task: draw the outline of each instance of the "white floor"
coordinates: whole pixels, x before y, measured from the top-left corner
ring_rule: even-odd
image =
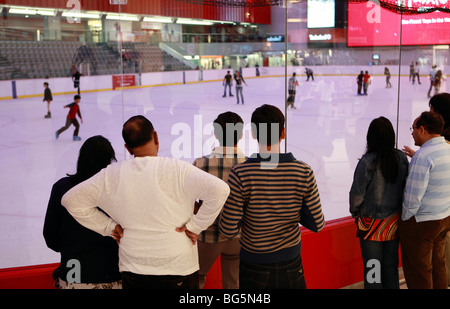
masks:
[[[301,76],[296,101],[297,110],[287,112],[288,135],[287,150],[312,166],[316,174],[326,220],[348,217],[348,192],[350,188],[354,169],[358,159],[364,153],[367,128],[371,120],[382,115],[390,119],[397,128],[397,109],[399,117],[399,147],[413,144],[409,129],[413,120],[423,111],[428,109],[428,80],[419,85],[411,85],[406,78],[402,79],[400,104],[397,108],[397,79],[392,77],[393,88],[386,89],[383,76],[376,76],[367,96],[357,96],[355,77],[317,77],[315,82],[305,82]],[[67,111],[63,106],[72,102],[73,95],[54,96],[51,119],[44,119],[46,107],[41,98],[32,98],[0,101],[0,193],[2,197],[0,204],[0,268],[5,268],[59,262],[59,255],[46,247],[42,234],[43,223],[51,187],[56,180],[74,171],[81,142],[71,141],[73,126],[56,140],[54,134],[65,122]],[[214,144],[211,123],[219,113],[230,110],[239,113],[247,124],[245,134],[240,146],[248,155],[257,151],[257,145],[251,138],[248,124],[253,110],[263,104],[273,104],[284,110],[284,77],[247,79],[248,87],[244,87],[245,105],[237,105],[235,98],[222,98],[223,90],[221,82],[209,82],[193,84],[110,91],[83,93],[80,106],[84,121],[81,125],[80,136],[84,139],[97,134],[105,136],[112,142],[119,160],[127,158],[123,146],[121,131],[122,123],[133,115],[142,114],[151,120],[159,134],[161,144],[160,155],[177,157],[192,162],[195,157],[208,153]],[[441,90],[449,89],[448,80]]]

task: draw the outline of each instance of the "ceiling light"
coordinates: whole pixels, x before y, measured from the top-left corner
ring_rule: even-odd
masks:
[[[79,13],[68,11],[64,12],[62,14],[63,17],[74,17],[92,19],[98,19],[100,18],[100,14],[98,13]]]
[[[15,14],[32,15],[36,15],[36,10],[29,9],[23,8],[10,8],[9,11],[10,14]]]
[[[143,21],[146,22],[153,22],[168,23],[172,23],[172,19],[170,18],[164,18],[160,17],[162,18],[156,17],[144,17]]]
[[[114,14],[108,14],[106,17],[106,19],[111,20],[115,20],[132,21],[139,21],[140,18],[138,16],[134,15],[130,15]]]
[[[56,15],[56,11],[54,10],[37,10],[37,14],[39,15],[48,16],[54,16]]]
[[[213,25],[213,22],[208,21],[204,20],[200,20],[184,19],[178,19],[177,22],[178,24],[182,24],[199,25]]]

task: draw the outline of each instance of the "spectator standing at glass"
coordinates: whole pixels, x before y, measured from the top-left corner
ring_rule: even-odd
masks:
[[[216,259],[220,256],[220,260],[222,277],[222,289],[239,289],[239,251],[240,253],[239,235],[230,239],[224,237],[219,234],[218,217],[214,223],[199,235],[198,240],[199,264],[200,264],[199,275],[199,286],[202,290],[205,284],[207,275]],[[243,120],[238,114],[231,112],[226,112],[218,115],[213,124],[215,136],[219,142],[219,147],[215,147],[211,154],[198,158],[194,161],[193,165],[221,179],[226,182],[231,168],[240,163],[244,162],[247,158],[237,145],[243,134]],[[197,204],[201,207],[201,201]]]
[[[365,289],[376,288],[382,288],[399,289],[399,283],[398,266],[399,262],[398,251],[399,247],[398,230],[398,221],[400,217],[404,188],[408,171],[408,161],[406,155],[395,147],[395,133],[390,121],[384,117],[379,117],[371,122],[367,135],[367,150],[360,160],[355,170],[353,182],[350,192],[350,212],[355,220],[357,227],[357,237],[359,237],[364,268],[364,285]],[[369,281],[368,274],[372,267],[368,262],[373,259],[380,262],[381,274],[379,280]]]
[[[445,238],[450,228],[450,178],[448,174],[450,167],[450,147],[442,135],[444,124],[442,116],[434,112],[423,112],[414,122],[411,129],[413,138],[416,146],[420,146],[419,150],[415,152],[411,160],[408,177],[405,189],[401,220],[399,226],[403,266],[406,282],[409,289],[447,289],[448,283],[445,262]]]
[[[440,93],[432,97],[429,102],[430,112],[435,112],[439,114],[443,117],[444,121],[444,130],[442,134],[449,145],[450,143],[450,93]],[[446,250],[445,257],[447,270],[448,284],[450,287],[450,230],[446,236],[446,245],[445,243]],[[415,151],[405,145],[403,150],[407,155],[411,157],[414,155]]]
[[[55,286],[60,289],[108,289],[121,288],[121,276],[118,266],[118,244],[110,237],[105,237],[84,227],[75,220],[61,204],[62,196],[73,187],[94,175],[114,161],[116,161],[114,150],[108,140],[102,136],[95,136],[86,140],[80,149],[76,173],[63,178],[54,184],[51,193],[45,218],[43,233],[47,246],[54,251],[61,253],[60,265],[54,273]],[[79,261],[80,269],[79,276],[73,276],[71,273],[74,268],[68,261]]]
[[[317,185],[313,171],[306,163],[296,160],[292,153],[280,153],[280,144],[286,133],[284,115],[276,106],[264,105],[255,110],[252,115],[252,134],[258,141],[259,153],[253,155],[246,161],[233,167],[229,173],[228,182],[230,189],[230,194],[224,206],[219,222],[220,234],[231,239],[241,232],[241,243],[239,281],[241,289],[262,288],[262,289],[279,288],[301,289],[306,287],[301,256],[301,241],[299,224],[303,218],[309,218],[309,229],[319,232],[325,224]]]
[[[109,166],[97,174],[68,191],[62,198],[62,204],[76,220],[85,226],[105,236],[110,236],[112,230],[116,231],[112,237],[120,239],[119,254],[119,270],[121,271],[123,288],[163,288],[194,289],[198,288],[198,261],[197,238],[199,233],[209,227],[219,214],[229,192],[227,184],[218,178],[203,171],[186,162],[174,158],[158,157],[159,145],[158,135],[150,121],[143,116],[133,116],[125,123],[122,132],[126,149],[135,157]],[[203,200],[203,205],[194,216],[194,205],[196,200]],[[102,209],[108,216],[98,210]]]

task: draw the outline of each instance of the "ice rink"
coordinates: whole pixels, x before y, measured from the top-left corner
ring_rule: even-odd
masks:
[[[74,173],[79,149],[85,139],[95,135],[103,135],[111,141],[119,161],[129,158],[125,152],[121,135],[122,124],[130,117],[139,114],[144,115],[152,121],[159,136],[160,144],[160,156],[170,156],[193,162],[196,157],[208,154],[214,145],[212,122],[219,113],[233,111],[241,115],[246,125],[245,134],[239,145],[248,156],[257,151],[257,145],[251,137],[249,125],[251,114],[255,108],[263,104],[274,104],[285,112],[285,77],[263,77],[246,79],[248,86],[244,86],[245,105],[236,105],[236,97],[223,97],[223,87],[220,81],[84,93],[82,88],[80,107],[83,119],[80,130],[81,142],[72,141],[73,126],[55,141],[55,131],[64,125],[68,109],[62,108],[73,101],[73,94],[55,95],[51,107],[52,119],[44,119],[47,104],[42,102],[43,96],[11,100],[0,100],[0,194],[2,198],[0,204],[0,268],[43,264],[59,262],[59,254],[47,248],[42,235],[43,224],[48,201],[53,183],[68,173]],[[409,83],[407,76],[402,76],[400,96],[398,96],[398,75],[391,78],[392,88],[385,88],[385,76],[374,76],[367,96],[356,96],[356,76],[325,76],[315,75],[315,81],[307,81],[300,75],[295,105],[297,110],[287,110],[287,151],[312,166],[317,180],[326,221],[349,216],[348,207],[348,194],[357,160],[364,153],[367,128],[372,119],[382,116],[389,118],[398,132],[398,146],[408,145],[414,147],[409,128],[416,117],[423,111],[428,110],[427,92],[430,82],[424,77],[421,85]],[[441,88],[442,93],[449,90],[448,79]]]

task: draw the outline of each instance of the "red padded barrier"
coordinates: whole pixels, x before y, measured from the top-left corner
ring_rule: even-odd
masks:
[[[314,233],[302,228],[302,259],[308,288],[313,289],[335,289],[344,287],[359,282],[363,280],[362,272],[363,268],[358,238],[356,238],[356,228],[354,220],[350,217],[328,221],[322,231],[318,233]],[[41,265],[4,269],[0,269],[0,289],[50,289],[54,288],[53,283],[52,272],[59,264],[49,264],[45,265]],[[222,287],[221,282],[220,259],[218,259],[213,266],[207,278],[205,288],[212,289],[219,289]]]
[[[358,282],[363,281],[363,265],[360,251],[359,240],[356,236],[356,227],[354,221],[350,216],[345,218],[328,221],[322,231],[318,233],[314,233],[304,228],[301,228],[302,247],[301,252],[306,281],[308,289],[335,289],[344,287]],[[208,275],[205,288],[221,289],[221,283],[220,260],[218,259]]]
[[[50,289],[54,288],[54,282],[52,276],[53,271],[60,265],[58,263],[54,264],[51,264],[32,266],[3,269],[0,269],[0,289]]]

